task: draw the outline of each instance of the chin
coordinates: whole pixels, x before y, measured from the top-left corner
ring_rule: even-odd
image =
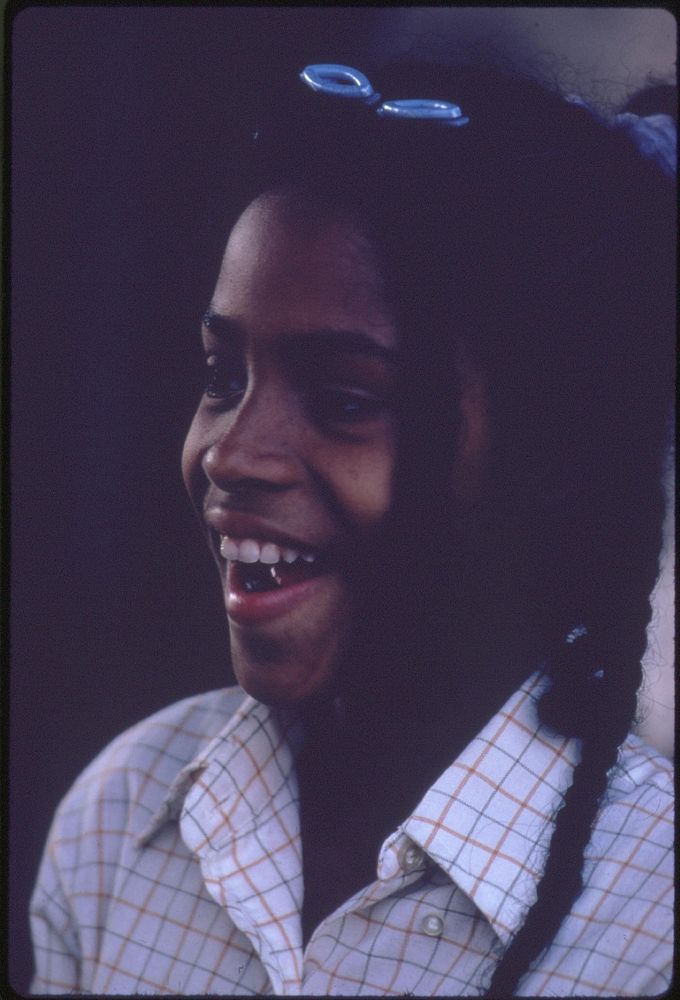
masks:
[[[293,707],[327,696],[331,698],[337,669],[334,657],[313,658],[310,662],[301,657],[282,656],[278,645],[262,637],[250,637],[247,652],[241,642],[232,640],[232,661],[237,681],[246,692],[258,701],[273,707]]]

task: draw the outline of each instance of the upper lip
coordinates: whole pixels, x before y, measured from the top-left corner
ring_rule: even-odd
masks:
[[[319,546],[296,537],[280,530],[266,521],[256,517],[226,510],[220,507],[207,507],[204,512],[204,521],[210,529],[219,535],[237,539],[243,539],[247,538],[265,542],[271,542],[279,546],[304,551],[318,550]]]

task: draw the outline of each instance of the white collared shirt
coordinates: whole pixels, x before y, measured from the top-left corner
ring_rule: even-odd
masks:
[[[579,757],[579,741],[563,739],[538,724],[535,704],[545,682],[536,674],[518,691],[426,793],[417,808],[384,843],[377,860],[376,879],[322,921],[303,950],[301,923],[303,884],[293,723],[234,688],[185,700],[149,718],[114,741],[80,777],[56,814],[33,900],[32,919],[37,968],[33,992],[213,994],[462,996],[483,994],[495,966],[535,898],[554,817]],[[632,736],[624,746],[586,855],[586,887],[550,945],[519,983],[518,995],[647,995],[662,992],[670,983],[673,937],[673,782],[669,762]]]

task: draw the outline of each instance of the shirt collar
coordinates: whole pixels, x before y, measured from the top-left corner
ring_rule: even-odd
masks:
[[[535,898],[556,816],[571,781],[573,770],[580,758],[580,741],[563,738],[539,723],[536,704],[549,682],[538,671],[518,690],[425,794],[418,806],[383,845],[378,862],[378,877],[384,881],[393,878],[394,859],[408,841],[417,844],[468,896],[487,919],[503,943],[509,942]],[[233,807],[228,824],[219,827],[222,840],[257,824],[257,818],[278,786],[289,779],[299,734],[291,718],[247,697],[225,727],[177,774],[161,806],[137,841],[139,847],[149,842],[166,823],[178,819],[188,793],[205,770],[218,768],[225,777],[238,775],[230,791]],[[241,763],[264,780],[257,783],[259,798],[243,794]]]
[[[136,840],[138,848],[147,845],[167,823],[177,821],[181,815],[186,797],[198,778],[209,768],[218,769],[227,775],[230,769],[239,775],[239,758],[258,761],[261,768],[266,760],[273,765],[283,742],[295,752],[300,735],[291,715],[285,712],[275,713],[269,708],[248,695],[222,729],[177,773],[160,805]],[[266,800],[253,804],[252,794],[248,799],[248,814],[254,818],[266,805]],[[280,779],[287,776],[278,768]],[[265,754],[265,743],[272,753]],[[234,782],[234,795],[239,790]]]
[[[400,829],[458,884],[488,920],[503,943],[508,943],[536,898],[557,811],[572,780],[573,770],[580,758],[580,740],[564,738],[540,724],[536,704],[550,681],[538,671],[517,691],[433,785]]]

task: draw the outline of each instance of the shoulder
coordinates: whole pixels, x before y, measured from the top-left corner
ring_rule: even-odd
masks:
[[[635,736],[630,736],[622,746],[617,764],[610,774],[608,789],[594,826],[589,854],[601,877],[621,902],[632,899],[645,900],[654,907],[655,919],[672,920],[672,907],[674,864],[674,777],[671,762]]]
[[[245,697],[244,692],[237,686],[190,697],[160,710],[119,735],[84,769],[58,807],[53,826],[53,838],[56,831],[59,840],[67,839],[93,823],[101,827],[102,819],[109,830],[137,832],[161,805],[180,770],[188,765],[227,723]]]
[[[597,824],[599,830],[609,832],[611,838],[623,842],[640,841],[635,853],[670,851],[673,843],[674,775],[672,763],[637,736],[631,734],[622,746],[617,764],[610,773],[608,789]]]
[[[617,765],[610,771],[608,789],[593,827],[591,840],[586,851],[583,872],[583,890],[554,941],[565,958],[560,958],[562,974],[578,979],[577,985],[589,992],[620,996],[656,995],[666,989],[672,972],[674,929],[673,773],[670,762],[634,735],[623,744]]]
[[[607,802],[613,804],[618,802],[643,803],[653,807],[652,812],[657,815],[672,805],[674,796],[674,768],[670,760],[647,744],[638,736],[631,734],[621,747],[617,764],[612,770],[610,777]]]

